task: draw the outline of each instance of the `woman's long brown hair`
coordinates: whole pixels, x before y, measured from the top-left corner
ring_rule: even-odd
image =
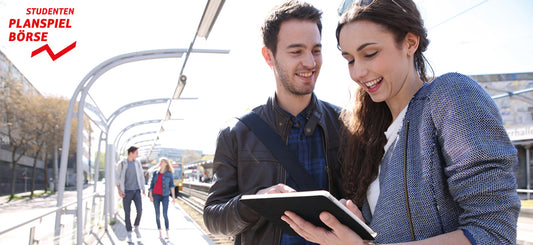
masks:
[[[374,103],[371,98],[365,90],[359,87],[355,95],[356,105],[351,113],[343,112],[343,117],[346,123],[345,133],[346,145],[344,149],[344,161],[342,175],[345,190],[349,198],[353,200],[357,205],[361,206],[366,194],[368,187],[377,176],[379,168],[379,164],[384,153],[384,146],[387,140],[383,133],[388,127],[392,121],[392,117],[389,109],[385,102]]]
[[[345,191],[348,195],[357,205],[361,206],[366,197],[369,185],[376,179],[384,152],[384,146],[387,141],[384,133],[392,122],[392,115],[385,102],[374,103],[371,98],[360,86],[354,95],[355,101],[353,110],[343,112],[343,118],[347,128],[343,133],[347,144],[343,152],[343,161],[342,174]],[[342,27],[346,24],[360,20],[367,20],[382,25],[394,35],[396,43],[400,44],[409,32],[420,37],[418,48],[414,55],[414,66],[422,81],[429,82],[426,72],[427,61],[423,54],[429,44],[429,40],[420,15],[415,3],[411,0],[374,0],[370,5],[362,7],[355,5],[342,15],[336,30],[337,43],[339,44],[339,35]]]

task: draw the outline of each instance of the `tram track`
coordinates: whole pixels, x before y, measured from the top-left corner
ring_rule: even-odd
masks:
[[[203,215],[203,206],[197,203],[190,200],[190,196],[188,196],[185,194],[180,193],[177,198],[181,200],[193,209],[198,212],[198,213]]]
[[[204,223],[203,218],[203,209],[208,195],[207,191],[191,189],[193,188],[183,187],[183,189],[177,196],[177,200],[180,205],[188,214],[202,229],[216,245],[227,245],[234,244],[234,238],[222,235],[215,235],[210,233],[207,229]]]

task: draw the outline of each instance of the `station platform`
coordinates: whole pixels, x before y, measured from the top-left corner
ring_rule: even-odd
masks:
[[[142,195],[143,213],[139,229],[140,239],[132,232],[133,243],[138,245],[161,244],[234,244],[226,241],[220,241],[215,237],[211,239],[193,220],[181,206],[169,203],[168,213],[170,226],[169,239],[159,239],[159,234],[155,220],[155,214],[153,205],[146,195]],[[8,201],[7,196],[0,196],[0,221],[0,231],[22,222],[43,214],[55,209],[56,203],[56,193],[41,195],[33,199],[26,198]],[[108,226],[108,232],[103,231],[103,227],[95,228],[93,232],[85,235],[83,239],[83,245],[104,244],[128,244],[124,218],[124,210],[119,208],[114,224]],[[533,245],[533,200],[523,200],[520,214],[517,225],[517,245]],[[0,244],[28,244],[29,225],[0,236]],[[43,238],[39,233],[52,234],[56,215],[49,215],[41,221],[37,228],[37,238],[41,240],[38,244],[53,244],[51,238]],[[59,244],[74,244],[76,240],[75,233],[65,232],[66,236],[61,238],[66,241]],[[65,191],[64,202],[67,203],[76,200],[76,191]],[[71,216],[66,215],[63,219],[68,219],[72,225],[73,220]],[[135,218],[135,208],[132,204],[132,217]],[[19,195],[27,197],[30,193],[23,193]],[[161,222],[164,230],[164,221],[161,214]],[[92,188],[85,188],[89,193]]]
[[[208,236],[191,218],[178,204],[174,205],[169,201],[168,213],[169,221],[169,238],[164,240],[165,232],[164,220],[161,206],[161,211],[160,220],[163,232],[163,238],[159,238],[159,232],[157,228],[153,203],[149,199],[147,195],[142,195],[143,212],[138,233],[132,231],[132,238],[133,242],[129,244],[145,245],[152,244],[199,244],[216,245]],[[117,214],[116,223],[108,226],[108,231],[102,234],[92,234],[84,239],[87,244],[128,244],[128,242],[124,218],[124,210],[120,207]],[[133,224],[136,213],[134,204],[132,203],[131,219]]]

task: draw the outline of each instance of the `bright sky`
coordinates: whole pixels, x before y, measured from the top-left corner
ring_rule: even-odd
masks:
[[[0,0],[0,49],[41,93],[64,96],[70,99],[79,83],[95,66],[117,55],[144,50],[179,48],[188,48],[193,38],[207,0],[146,2],[142,1],[36,1]],[[259,28],[266,14],[280,0],[269,1],[227,0],[208,39],[197,38],[194,49],[229,49],[231,54],[191,54],[183,73],[189,78],[181,97],[198,99],[176,101],[172,107],[172,119],[184,119],[166,122],[159,143],[164,147],[201,150],[208,154],[214,153],[217,133],[227,120],[265,102],[274,90],[274,77],[260,54],[261,44]],[[426,54],[437,75],[455,70],[469,75],[480,74],[533,72],[533,27],[533,0],[415,0],[423,14],[431,43]],[[137,101],[158,98],[169,98],[173,95],[184,58],[136,62],[120,66],[106,73],[91,87],[90,94],[106,117],[123,105]],[[326,1],[315,0],[310,1],[323,11],[323,65],[315,91],[320,98],[345,107],[349,99],[349,88],[353,84],[348,76],[346,63],[339,54],[334,36],[340,0]],[[9,32],[19,32],[17,28],[9,28],[9,19],[45,18],[69,18],[72,28],[32,30],[49,32],[48,42],[8,42]],[[121,129],[135,122],[164,118],[167,104],[159,104],[140,107],[126,112],[117,118],[110,129],[110,139],[114,139]],[[76,9],[73,16],[27,16],[26,8],[52,8],[67,7]],[[31,52],[47,43],[56,54],[75,40],[77,44],[74,49],[54,61],[44,52],[31,58]],[[159,130],[159,124],[150,124],[132,128],[123,135],[122,141],[142,132]],[[155,138],[153,134],[137,137],[128,144]]]

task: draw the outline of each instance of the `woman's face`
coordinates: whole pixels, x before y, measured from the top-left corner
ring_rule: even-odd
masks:
[[[163,160],[161,160],[160,163],[160,168],[162,169],[166,169],[168,164]]]
[[[369,94],[374,102],[381,102],[394,103],[396,99],[401,99],[402,89],[404,86],[410,69],[408,51],[403,42],[398,45],[395,41],[392,33],[382,26],[373,22],[364,20],[349,23],[344,25],[339,34],[339,43],[343,57],[348,61],[349,72],[352,79],[365,89]]]

